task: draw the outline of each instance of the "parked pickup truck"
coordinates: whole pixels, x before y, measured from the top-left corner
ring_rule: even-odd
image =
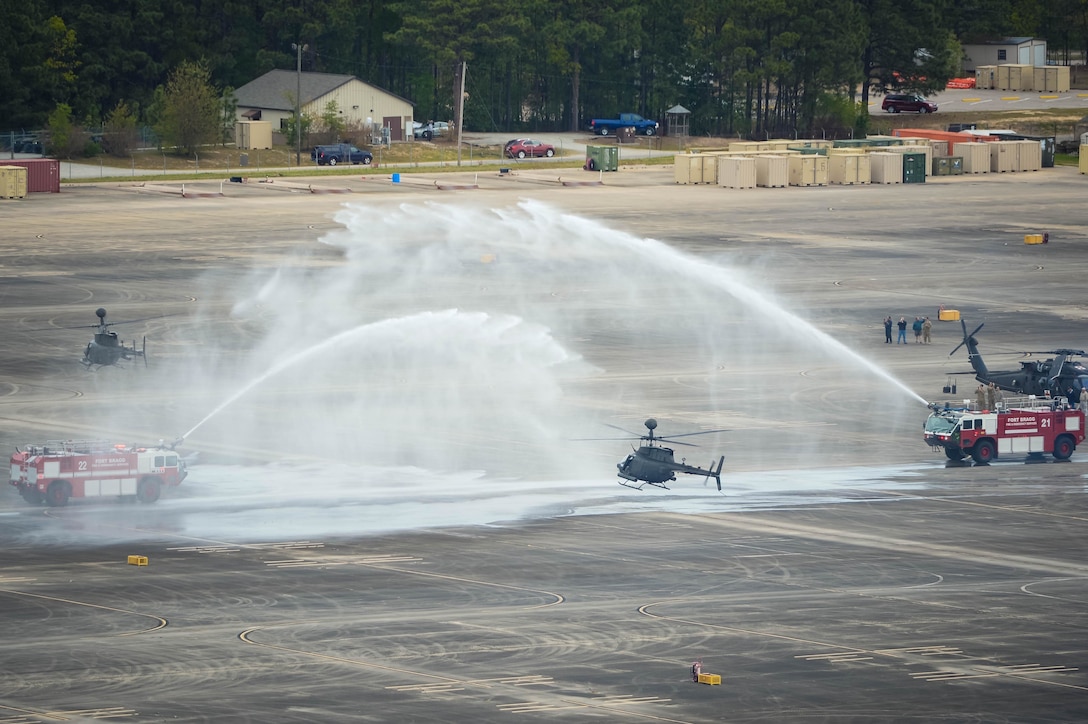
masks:
[[[648,136],[656,135],[658,128],[658,123],[633,113],[621,113],[617,119],[592,119],[589,123],[588,129],[596,135],[607,136],[616,133],[619,129],[627,127],[635,127],[636,133]]]
[[[368,151],[359,149],[349,144],[316,145],[311,152],[311,159],[319,165],[327,165],[334,166],[340,163],[346,163],[370,165],[374,156]]]

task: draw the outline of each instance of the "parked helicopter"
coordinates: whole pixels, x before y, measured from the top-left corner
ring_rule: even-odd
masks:
[[[658,425],[656,419],[650,418],[644,423],[648,431],[648,435],[641,435],[613,425],[606,425],[632,436],[621,438],[593,438],[597,440],[620,440],[637,439],[648,443],[639,447],[623,461],[617,464],[618,476],[622,479],[619,484],[639,490],[647,484],[666,489],[665,483],[676,480],[675,473],[679,472],[687,474],[700,475],[715,479],[719,492],[721,488],[720,475],[725,458],[722,455],[716,468],[712,462],[708,469],[687,465],[685,461],[675,462],[672,448],[661,446],[660,442],[669,442],[673,444],[695,446],[690,443],[676,441],[675,438],[721,432],[725,430],[714,430],[680,434],[667,437],[656,436],[654,432]]]
[[[964,340],[950,352],[950,356],[966,345],[970,363],[979,382],[993,383],[1001,389],[1021,394],[1061,396],[1070,388],[1079,389],[1088,388],[1088,368],[1081,362],[1070,358],[1087,356],[1084,350],[1058,349],[1030,354],[1051,354],[1056,356],[1050,359],[1021,361],[1019,370],[992,371],[988,369],[979,352],[975,335],[985,324],[979,324],[969,335],[966,329],[966,323],[961,319]]]

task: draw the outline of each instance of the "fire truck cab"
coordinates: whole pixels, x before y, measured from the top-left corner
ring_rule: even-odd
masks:
[[[27,502],[36,505],[43,502],[51,506],[64,506],[72,498],[133,498],[144,503],[152,503],[159,499],[164,486],[177,486],[187,475],[186,465],[177,452],[164,445],[152,448],[113,444],[103,441],[54,441],[38,445],[28,445],[11,457],[10,482]]]
[[[1000,457],[1052,455],[1056,460],[1067,460],[1085,437],[1085,414],[1058,401],[1030,396],[1021,400],[1012,401],[996,410],[979,410],[968,407],[953,407],[947,403],[942,407],[934,403],[930,405],[932,411],[924,425],[924,439],[933,449],[943,449],[949,459],[957,461],[969,456],[979,463],[987,463]]]

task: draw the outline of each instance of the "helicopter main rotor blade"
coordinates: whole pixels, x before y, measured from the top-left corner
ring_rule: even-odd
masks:
[[[644,435],[638,432],[634,432],[618,426],[607,423],[602,423],[606,426],[620,431],[637,438],[641,439]]]
[[[732,431],[729,429],[715,429],[717,430],[712,430],[679,434],[660,437],[656,439],[668,439],[698,435],[711,434],[721,432]]]
[[[569,439],[572,441],[624,441],[642,439],[641,437],[612,437],[610,438],[575,438]]]
[[[69,326],[53,326],[49,327],[28,329],[22,331],[31,332],[61,330],[90,329],[97,329],[104,326],[108,327],[116,325],[127,324],[176,316],[180,316],[180,312],[170,314],[160,315],[130,320],[126,320],[118,322],[105,322],[96,324],[92,324]]]

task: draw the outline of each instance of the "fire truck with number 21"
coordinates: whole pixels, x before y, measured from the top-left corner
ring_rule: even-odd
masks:
[[[935,403],[929,405],[932,411],[924,425],[924,440],[935,449],[943,449],[949,459],[957,461],[969,456],[979,463],[987,463],[1002,456],[1011,457],[1040,456],[1048,453],[1058,460],[1067,460],[1085,437],[1085,413],[1048,399],[1036,398],[1032,396],[1023,401],[1013,402],[994,411],[951,407],[946,403],[943,407]]]
[[[26,446],[11,456],[10,482],[27,502],[35,505],[43,503],[56,507],[66,505],[70,499],[89,498],[133,498],[143,503],[152,503],[158,500],[164,487],[178,486],[187,475],[186,463],[173,448],[180,440],[169,446],[161,442],[158,447],[141,447],[97,441],[72,441],[68,440]]]

